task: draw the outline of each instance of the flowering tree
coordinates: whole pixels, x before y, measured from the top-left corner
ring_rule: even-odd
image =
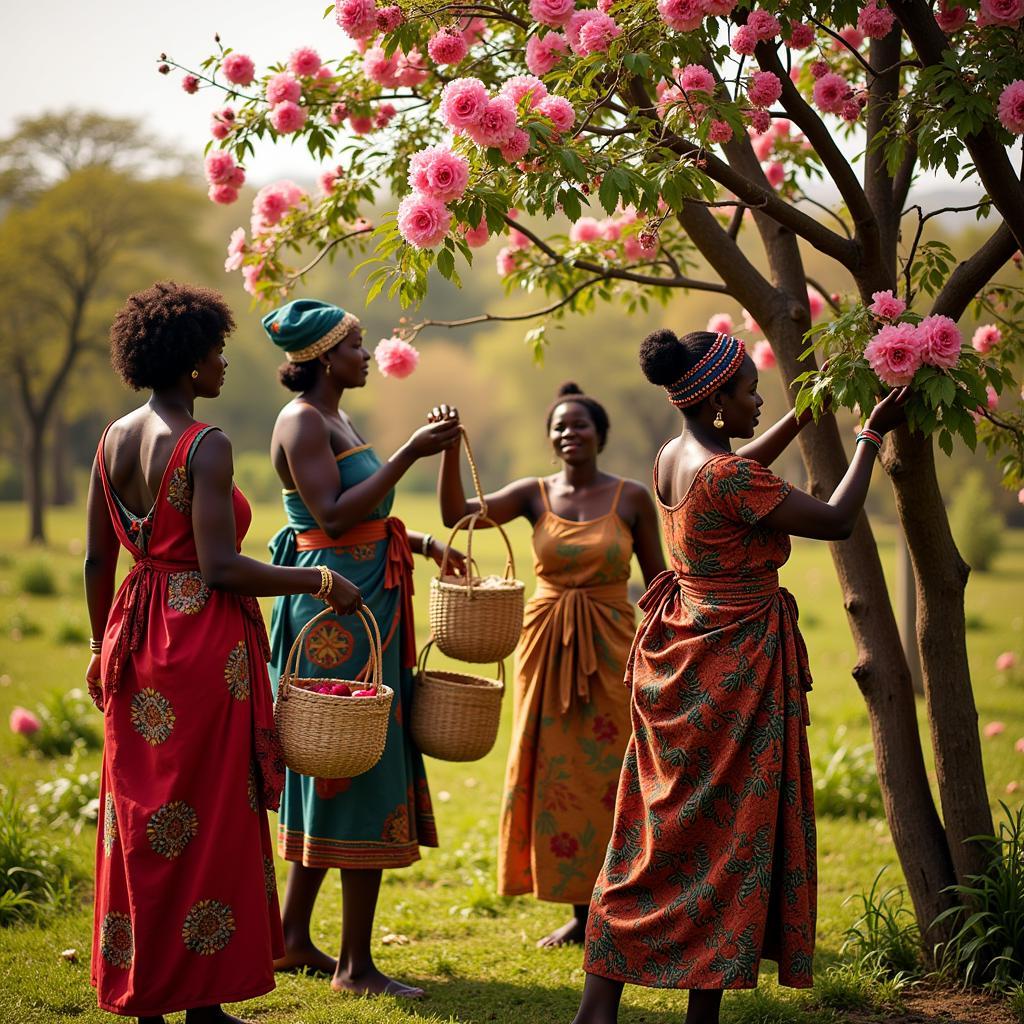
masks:
[[[863,516],[852,539],[832,548],[858,653],[854,675],[867,702],[888,818],[923,934],[943,936],[931,923],[952,897],[943,890],[982,866],[967,837],[991,831],[976,722],[966,651],[963,596],[968,571],[953,543],[935,475],[933,437],[948,452],[956,437],[973,448],[980,439],[1001,461],[1008,486],[1022,485],[1024,426],[1012,371],[1020,356],[1021,289],[1008,278],[993,282],[1024,241],[1024,189],[1010,159],[1024,129],[1024,61],[1019,42],[1024,0],[940,0],[937,11],[922,0],[738,3],[734,0],[514,0],[503,3],[408,0],[378,9],[371,0],[338,0],[333,13],[352,50],[328,63],[306,48],[259,76],[249,57],[223,48],[182,81],[186,91],[220,88],[206,164],[211,200],[235,201],[245,159],[259,142],[300,134],[323,169],[317,197],[286,181],[266,186],[255,197],[249,236],[241,227],[232,236],[227,264],[259,299],[275,300],[323,257],[363,250],[368,302],[383,293],[413,307],[425,295],[430,267],[453,282],[490,236],[503,236],[496,268],[508,286],[544,294],[547,303],[520,317],[483,313],[464,322],[535,319],[527,337],[541,351],[546,323],[614,299],[633,308],[687,289],[718,293],[741,302],[758,361],[801,385],[790,398],[825,418],[799,440],[813,491],[829,494],[846,468],[837,428],[822,400],[867,412],[887,384],[913,383],[907,427],[887,442],[884,454],[911,554],[918,592],[918,637],[943,816],[941,822],[929,789],[908,672],[870,527]],[[927,222],[949,210],[924,210],[913,194],[919,173],[941,168],[979,183],[985,194],[973,207],[992,231],[978,251],[959,254],[928,236]],[[846,293],[830,294],[806,279],[801,242],[830,257],[849,281]],[[956,323],[972,305],[989,322],[965,345]],[[374,228],[361,213],[391,195],[398,209]],[[410,341],[437,320],[404,325],[394,343]],[[746,253],[760,244],[770,269],[762,274]],[[842,199],[835,207],[820,201],[823,179]],[[312,244],[316,254],[303,265],[295,259]],[[827,371],[817,369],[815,351],[828,357]],[[731,329],[725,314],[712,329]],[[712,276],[696,276],[698,259]]]

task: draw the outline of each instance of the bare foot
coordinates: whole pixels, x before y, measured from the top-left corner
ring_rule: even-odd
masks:
[[[284,956],[274,961],[274,972],[298,972],[306,970],[313,974],[333,975],[337,968],[337,961],[313,945],[305,946],[287,950]]]
[[[190,1009],[186,1011],[185,1024],[251,1024],[251,1023],[230,1014],[217,1005],[208,1007]]]
[[[388,995],[405,999],[419,999],[424,997],[425,993],[423,989],[407,985],[386,976],[374,966],[369,971],[356,975],[345,973],[336,973],[331,981],[331,987],[335,992],[348,993],[365,996]]]
[[[585,938],[586,926],[586,921],[575,917],[568,922],[536,942],[536,947],[541,948],[552,948],[575,944],[582,944]]]

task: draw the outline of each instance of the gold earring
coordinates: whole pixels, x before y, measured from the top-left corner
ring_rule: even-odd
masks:
[[[725,426],[725,422],[721,410],[719,410],[716,414],[713,424],[716,428],[721,429]]]
[[[326,375],[331,375],[331,368],[330,364],[325,364],[325,371]]]
[[[195,369],[191,372],[191,376],[193,380],[198,379],[199,375],[199,371]]]

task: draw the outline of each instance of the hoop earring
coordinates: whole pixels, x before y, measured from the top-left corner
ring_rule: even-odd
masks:
[[[194,369],[191,373],[191,377],[193,380],[198,379],[199,375],[199,374],[198,370]]]
[[[713,424],[717,429],[722,429],[725,425],[725,424],[721,409],[716,414]]]

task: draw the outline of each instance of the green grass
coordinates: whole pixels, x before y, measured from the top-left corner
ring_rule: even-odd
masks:
[[[241,1006],[244,1015],[259,1022],[400,1024],[408,1022],[530,1024],[572,1020],[583,979],[579,950],[535,951],[533,941],[566,918],[565,908],[527,898],[503,899],[495,895],[496,827],[512,701],[507,700],[496,750],[480,762],[460,765],[429,761],[428,767],[442,845],[409,869],[386,873],[377,922],[379,936],[392,932],[407,936],[410,944],[378,947],[381,968],[429,988],[429,1000],[409,1008],[390,1001],[338,1000],[320,979],[285,976],[272,994]],[[82,685],[88,654],[85,645],[64,643],[66,622],[88,622],[75,578],[80,572],[85,523],[81,510],[59,509],[49,515],[50,546],[45,555],[61,585],[54,596],[27,594],[18,586],[22,565],[38,561],[42,552],[24,547],[25,513],[19,505],[0,506],[0,723],[18,703],[34,709],[49,691]],[[1024,757],[1012,748],[1024,731],[1024,687],[999,681],[993,662],[1003,649],[1024,654],[1024,616],[1020,582],[1024,575],[1024,532],[1009,533],[991,572],[973,576],[968,589],[968,613],[985,627],[969,633],[972,671],[982,724],[998,718],[1007,731],[983,743],[991,799],[1005,798],[1007,783],[1024,780]],[[0,929],[0,1021],[101,1023],[111,1018],[97,1009],[87,980],[92,909],[86,904],[41,926]],[[809,736],[812,751],[827,749],[840,725],[847,727],[844,742],[854,745],[871,741],[863,703],[849,674],[854,652],[826,544],[797,543],[782,580],[797,598],[815,680]],[[817,971],[821,977],[838,960],[844,932],[858,914],[846,898],[868,889],[883,864],[887,886],[902,880],[885,821],[822,818],[819,822],[819,907]],[[821,986],[832,1007],[822,1006],[815,995],[778,989],[767,966],[759,992],[727,994],[723,1016],[725,1024],[784,1022],[819,1024],[843,1019],[840,1004],[858,1001],[853,981]],[[57,762],[32,758],[6,729],[0,729],[0,782],[30,801],[37,781],[52,778]],[[622,1024],[667,1024],[681,1020],[686,998],[680,993],[626,988]],[[334,952],[340,923],[340,887],[336,875],[327,881],[312,924],[315,939]],[[407,495],[397,506],[410,527],[446,537],[431,497]],[[265,542],[281,523],[278,508],[258,505],[246,545],[247,554],[266,558]],[[68,845],[77,866],[90,871],[95,830],[89,825],[76,837],[69,826],[52,838]],[[509,529],[520,575],[532,587],[528,526],[518,522]],[[415,602],[422,641],[426,628],[426,603],[431,566],[417,556]],[[483,571],[501,568],[498,537],[481,534],[475,551]],[[82,756],[78,771],[97,768],[99,753]],[[893,545],[883,543],[883,557],[892,580]],[[78,951],[77,963],[66,962],[59,954],[70,947]],[[278,861],[278,878],[283,883],[286,865]]]

